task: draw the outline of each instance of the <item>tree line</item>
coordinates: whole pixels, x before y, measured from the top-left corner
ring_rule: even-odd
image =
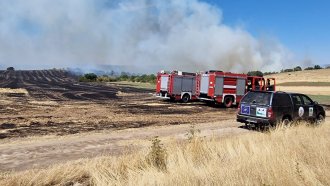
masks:
[[[153,85],[156,81],[156,75],[152,74],[133,75],[129,73],[125,72],[122,72],[121,75],[117,76],[109,75],[101,75],[99,76],[94,73],[88,73],[83,75],[79,77],[79,81],[84,82],[112,82],[125,81],[136,82],[149,83],[153,83]],[[266,75],[268,75],[286,72],[292,72],[306,70],[314,70],[323,69],[320,65],[316,65],[312,67],[303,68],[299,66],[292,68],[287,69],[283,69],[279,72],[274,71],[272,72],[251,71],[248,72],[247,75],[252,76],[258,76],[262,77]],[[330,66],[329,66],[325,68],[330,68]]]
[[[84,82],[110,82],[127,81],[134,82],[149,83],[153,83],[153,85],[156,81],[156,76],[153,74],[152,74],[132,75],[128,73],[124,72],[119,76],[115,76],[103,75],[99,76],[94,73],[90,73],[84,74],[85,75],[79,77],[79,81]]]
[[[253,71],[249,71],[247,74],[247,75],[252,76],[258,76],[262,77],[262,76],[274,74],[288,72],[292,72],[306,70],[315,70],[324,69],[319,65],[315,65],[313,66],[307,67],[303,69],[302,67],[298,66],[297,66],[293,68],[283,69],[279,72],[273,71],[274,72],[269,72]],[[324,68],[329,69],[330,67],[330,66],[328,66]]]

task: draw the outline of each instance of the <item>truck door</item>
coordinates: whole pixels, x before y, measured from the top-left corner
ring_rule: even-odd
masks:
[[[304,95],[300,95],[303,101],[303,106],[306,112],[304,114],[304,119],[307,120],[311,120],[315,118],[316,118],[316,110],[314,102],[308,97]]]
[[[266,85],[266,91],[275,91],[276,90],[275,79],[276,78],[267,78]]]
[[[304,107],[303,102],[300,96],[301,95],[294,94],[293,96],[292,94],[293,110],[293,118],[291,119],[296,120],[300,120],[304,119],[304,115],[306,111],[306,109]]]

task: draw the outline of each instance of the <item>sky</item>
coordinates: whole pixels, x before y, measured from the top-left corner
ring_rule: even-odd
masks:
[[[251,70],[278,71],[284,68],[292,68],[298,65],[305,67],[317,64],[322,65],[329,64],[330,37],[328,35],[330,27],[330,1],[320,0],[316,1],[308,0],[212,0],[55,0],[0,0],[0,68],[5,68],[9,64],[20,69],[60,68],[64,67],[91,69],[102,69],[120,66],[130,67],[124,70],[142,71],[150,73],[160,69],[173,70],[196,71],[214,69],[236,72],[246,72]]]
[[[276,38],[293,53],[294,60],[303,60],[307,58],[311,59],[316,64],[330,64],[330,1],[324,0],[240,0],[203,0],[206,2],[217,6],[222,10],[223,18],[223,23],[236,26],[238,25],[243,27],[255,36],[260,37],[266,36]]]

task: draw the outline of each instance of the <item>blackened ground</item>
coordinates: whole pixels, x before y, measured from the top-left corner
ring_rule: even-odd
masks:
[[[79,101],[89,100],[96,101],[112,99],[117,99],[116,93],[119,91],[126,92],[146,92],[146,90],[127,87],[113,87],[105,86],[94,84],[77,82],[75,76],[66,71],[58,70],[32,70],[30,71],[0,71],[0,88],[22,88],[27,89],[31,97],[38,99],[48,99],[57,101],[70,100],[81,100]]]
[[[153,96],[153,90],[108,84],[86,83],[77,82],[76,77],[66,71],[58,70],[32,70],[30,71],[0,71],[0,88],[20,88],[28,90],[28,94],[17,92],[0,93],[0,138],[26,137],[30,136],[55,134],[56,135],[67,135],[85,132],[113,129],[134,128],[155,125],[170,125],[200,123],[211,122],[235,118],[235,109],[227,109],[215,107],[211,107],[199,102],[193,102],[188,104],[176,103],[158,100]]]

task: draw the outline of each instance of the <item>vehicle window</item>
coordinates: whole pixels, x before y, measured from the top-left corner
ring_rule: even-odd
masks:
[[[299,95],[292,95],[292,100],[295,106],[296,105],[302,105],[303,102],[302,101]]]
[[[303,99],[304,105],[312,105],[313,103],[313,101],[308,97],[304,95],[301,95],[302,99]]]
[[[250,103],[264,105],[269,105],[270,99],[272,93],[268,92],[250,92],[245,96],[244,97],[241,102],[246,103]]]
[[[276,93],[275,95],[274,93],[272,104],[274,106],[289,106],[291,105],[291,101],[289,95],[287,94],[280,93]]]

